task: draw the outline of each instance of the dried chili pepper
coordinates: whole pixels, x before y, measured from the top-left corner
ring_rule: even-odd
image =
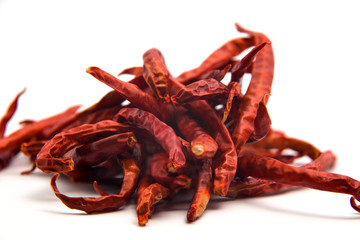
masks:
[[[350,177],[338,174],[301,168],[288,165],[273,158],[255,155],[247,155],[239,158],[239,171],[243,177],[247,176],[251,176],[268,180],[270,180],[289,185],[306,187],[321,190],[339,193],[349,194],[358,200],[360,199],[360,182]]]
[[[134,108],[122,108],[114,117],[114,121],[119,121],[127,123],[139,128],[147,130],[163,148],[169,155],[169,159],[168,168],[170,172],[177,172],[184,166],[186,162],[184,154],[182,151],[182,145],[176,134],[172,128],[157,118],[152,114],[143,110]]]
[[[144,65],[143,68],[143,76],[149,86],[160,100],[165,102],[169,102],[168,81],[170,75],[164,61],[164,59],[161,53],[158,49],[152,48],[144,53],[143,56]]]
[[[218,81],[214,79],[203,79],[205,80],[200,80],[186,86],[185,86],[178,91],[177,94],[172,96],[171,99],[173,103],[177,104],[181,104],[198,100],[200,100],[217,97],[220,96],[225,96],[229,94],[229,88],[225,85]]]
[[[101,193],[102,196],[98,197],[69,197],[59,192],[59,190],[56,185],[56,181],[59,176],[58,172],[52,177],[51,182],[51,186],[53,189],[55,194],[64,204],[70,208],[84,211],[88,213],[92,213],[113,211],[118,209],[126,204],[127,200],[135,190],[140,170],[136,163],[134,159],[120,159],[124,173],[122,174],[124,175],[122,184],[121,191],[117,194],[108,195],[107,193],[99,191],[95,182],[95,187],[96,191]]]
[[[171,189],[176,190],[181,189],[190,188],[191,182],[191,178],[183,174],[176,174],[176,175],[169,173],[168,168],[169,159],[168,158],[168,154],[164,152],[158,152],[153,155],[149,161],[150,165],[149,170],[150,168],[150,174],[155,181]]]
[[[51,180],[51,185],[56,196],[68,207],[91,213],[114,211],[124,206],[135,192],[136,210],[139,226],[145,226],[159,201],[169,199],[190,189],[195,191],[187,213],[187,220],[191,222],[199,218],[204,212],[211,197],[211,193],[232,198],[247,197],[278,193],[297,187],[306,187],[352,195],[350,205],[360,213],[360,206],[355,202],[360,200],[360,182],[347,176],[328,172],[336,162],[336,156],[330,151],[321,151],[310,143],[287,136],[282,132],[271,129],[271,121],[266,105],[271,92],[274,70],[274,58],[270,40],[263,34],[247,30],[237,24],[236,29],[248,36],[230,40],[216,50],[197,67],[173,78],[166,66],[163,54],[157,49],[153,48],[143,53],[143,67],[131,67],[120,71],[119,75],[130,74],[134,77],[127,83],[96,67],[88,67],[87,72],[113,89],[92,106],[80,112],[77,106],[57,115],[40,121],[24,120],[20,129],[4,137],[5,128],[16,109],[18,99],[23,92],[19,93],[12,102],[0,122],[0,169],[5,167],[16,153],[20,151],[31,158],[39,169],[46,173],[55,173]],[[91,182],[99,197],[69,197],[59,191],[56,181],[61,173],[75,182],[80,181]],[[122,188],[117,194],[110,194],[100,189],[98,183],[118,186]],[[251,74],[251,80],[246,92],[242,93],[242,78],[247,73]],[[296,168],[297,160],[305,155],[312,160],[308,163]],[[251,50],[241,59],[235,58],[247,49]],[[231,81],[224,85],[225,80]]]
[[[176,77],[176,81],[186,84],[196,80],[201,76],[205,74],[210,71],[211,71],[228,64],[232,59],[234,57],[238,55],[242,52],[253,45],[252,40],[248,38],[237,38],[232,40],[231,40],[226,43],[222,46],[216,50],[208,57],[202,62],[200,66],[189,71],[183,73]]]
[[[156,116],[160,116],[160,112],[159,105],[155,99],[150,95],[140,90],[139,87],[133,84],[125,82],[120,80],[108,73],[96,67],[90,67],[85,71],[90,74],[96,78],[100,81],[106,84],[114,89],[118,92],[126,99],[136,106],[144,110],[152,113]]]
[[[205,210],[208,203],[209,202],[212,191],[212,174],[211,161],[210,159],[206,159],[201,163],[199,164],[198,177],[196,189],[195,193],[191,202],[190,208],[189,209],[187,213],[187,219],[189,222],[193,222],[201,216]]]
[[[14,114],[17,108],[18,102],[18,101],[20,97],[25,91],[25,89],[24,89],[20,92],[19,92],[13,100],[8,107],[7,111],[0,120],[0,139],[4,137],[5,132],[7,124],[10,120]]]
[[[173,192],[171,189],[167,188],[162,185],[158,183],[151,183],[151,179],[145,177],[139,185],[140,192],[137,195],[137,206],[136,211],[138,219],[138,224],[141,226],[145,226],[149,218],[152,214],[154,210],[154,205],[160,201],[167,198],[172,196]]]
[[[35,121],[25,125],[20,129],[15,131],[6,137],[1,139],[0,140],[0,169],[4,168],[8,165],[10,161],[20,150],[21,144],[29,140],[30,139],[35,137],[40,134],[45,130],[49,128],[53,128],[55,126],[64,125],[69,122],[72,121],[79,106],[74,106],[61,113],[45,119],[39,121]]]
[[[94,124],[86,124],[61,132],[56,135],[44,145],[39,153],[38,153],[36,161],[37,167],[42,171],[46,173],[57,172],[61,172],[67,174],[74,170],[74,160],[70,157],[63,157],[65,153],[69,151],[71,148],[95,141],[109,136],[115,134],[130,130],[129,126],[124,125],[110,120],[104,120]]]
[[[257,114],[259,104],[264,98],[264,102],[267,103],[267,98],[270,94],[273,79],[274,65],[274,58],[272,48],[270,44],[270,40],[263,34],[250,31],[242,28],[241,26],[237,25],[239,31],[248,33],[253,40],[255,45],[267,43],[257,55],[252,65],[251,75],[252,75],[250,83],[244,95],[237,111],[238,115],[237,120],[232,135],[238,154],[246,142],[254,131],[254,121]]]

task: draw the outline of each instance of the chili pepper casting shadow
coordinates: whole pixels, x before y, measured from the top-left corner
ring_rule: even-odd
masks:
[[[264,34],[248,30],[237,24],[236,29],[248,36],[230,40],[212,53],[197,67],[174,77],[167,68],[164,57],[159,49],[151,48],[143,54],[141,66],[125,68],[117,77],[97,67],[88,67],[86,72],[114,89],[96,103],[83,111],[77,112],[79,107],[75,106],[60,114],[38,121],[24,120],[20,129],[4,137],[6,126],[17,108],[21,92],[14,98],[0,123],[0,169],[5,168],[20,150],[31,159],[33,165],[45,173],[52,173],[51,186],[56,196],[67,206],[88,213],[98,213],[114,211],[124,207],[134,196],[137,205],[136,210],[139,226],[146,225],[160,203],[165,201],[169,203],[160,210],[171,210],[171,199],[191,193],[193,198],[188,198],[186,221],[192,222],[202,216],[206,208],[217,208],[221,201],[238,198],[245,198],[284,193],[299,186],[351,195],[350,205],[360,213],[356,200],[360,201],[360,182],[347,176],[329,172],[336,162],[336,156],[330,151],[321,151],[310,143],[287,136],[282,132],[271,129],[271,119],[266,105],[269,100],[274,73],[274,57],[271,42]],[[60,192],[55,181],[61,173],[74,182],[91,182],[98,197],[72,197]],[[121,190],[111,194],[103,190],[98,183],[116,186]],[[242,88],[242,79],[246,73],[252,76],[246,92]],[[296,160],[304,156],[312,160],[308,163],[295,168]],[[118,79],[126,73],[134,78],[127,82]],[[241,60],[235,58],[246,50],[250,50]],[[226,75],[230,75],[230,82],[224,81]],[[287,150],[293,150],[290,155]]]

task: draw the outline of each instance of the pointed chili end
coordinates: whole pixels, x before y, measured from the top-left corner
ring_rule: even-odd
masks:
[[[97,67],[91,66],[86,69],[86,73],[93,74],[95,69],[97,69]]]
[[[218,196],[226,196],[227,192],[222,186],[219,186],[215,187],[214,185],[213,193]]]
[[[200,193],[199,199],[193,204],[190,207],[187,214],[187,220],[188,222],[192,222],[198,219],[204,212],[210,199],[210,193],[206,191],[204,191],[201,195]]]
[[[100,189],[98,185],[97,181],[94,181],[93,183],[93,187],[95,191],[99,194],[101,195],[99,196],[106,196],[110,195],[106,192]]]
[[[137,208],[136,211],[138,219],[138,225],[141,226],[146,226],[147,222],[148,223],[150,211],[149,203],[140,203]]]
[[[215,195],[222,196],[226,196],[229,188],[228,180],[223,179],[225,178],[216,179],[216,176],[213,183],[214,187],[213,188],[213,192]]]
[[[360,213],[360,207],[356,202],[356,200],[354,196],[352,196],[350,200],[350,203],[353,209]]]

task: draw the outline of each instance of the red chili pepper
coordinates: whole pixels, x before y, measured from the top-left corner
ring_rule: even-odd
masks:
[[[139,87],[133,84],[125,82],[120,80],[108,73],[96,67],[89,67],[86,71],[100,81],[106,84],[111,87],[122,95],[126,99],[132,103],[133,105],[151,113],[152,113],[156,116],[160,116],[160,112],[159,105],[155,99],[150,95],[140,90]]]
[[[173,193],[171,189],[165,187],[158,183],[153,183],[149,184],[151,180],[144,178],[139,185],[139,189],[141,190],[137,195],[137,206],[136,210],[138,221],[139,226],[145,226],[149,218],[152,214],[154,210],[154,205],[160,201],[167,198],[172,197]]]
[[[216,142],[198,122],[193,118],[192,118],[190,114],[184,111],[177,111],[176,123],[178,128],[180,132],[185,138],[186,140],[190,141],[190,151],[196,159],[205,159],[214,157],[218,149],[218,145]]]
[[[96,191],[101,193],[102,196],[98,197],[69,197],[59,192],[59,190],[56,185],[56,181],[59,176],[58,172],[52,177],[51,182],[51,186],[55,194],[64,204],[70,208],[84,211],[88,213],[107,212],[116,210],[125,205],[127,201],[132,194],[135,190],[140,170],[136,163],[134,159],[123,159],[119,162],[121,162],[123,168],[124,174],[123,181],[121,191],[117,194],[108,195],[107,193],[98,190],[96,183],[95,182],[95,187]]]
[[[244,145],[254,131],[254,123],[259,103],[264,100],[267,104],[267,98],[270,94],[273,79],[274,65],[274,58],[272,48],[270,44],[270,40],[263,34],[250,31],[244,29],[240,26],[236,25],[239,31],[248,33],[253,40],[256,46],[260,44],[267,43],[257,55],[256,58],[252,64],[252,69],[251,73],[252,77],[250,83],[237,111],[238,115],[232,135],[238,155]]]
[[[183,73],[176,77],[176,81],[186,84],[190,83],[191,81],[198,80],[200,76],[204,75],[208,72],[228,64],[233,58],[238,55],[245,50],[253,45],[252,39],[246,38],[237,38],[232,40],[231,40],[226,43],[222,46],[216,50],[208,57],[203,61],[199,67]]]
[[[46,173],[59,172],[66,174],[74,170],[74,160],[70,157],[63,157],[65,153],[69,151],[73,147],[96,141],[114,134],[120,133],[125,131],[129,131],[130,127],[110,120],[105,120],[99,122],[95,124],[86,124],[61,132],[56,135],[44,145],[39,153],[38,153],[36,161],[37,167],[42,171]]]
[[[191,182],[191,178],[183,174],[176,174],[169,173],[168,169],[168,165],[169,161],[168,154],[165,152],[158,152],[153,155],[150,159],[149,164],[150,162],[150,174],[155,181],[173,190],[183,189],[190,188]]]
[[[25,89],[18,93],[14,99],[8,107],[7,111],[4,116],[0,119],[0,139],[4,137],[7,124],[10,120],[14,114],[17,108],[18,102],[18,101],[20,97],[25,91]]]
[[[165,102],[169,102],[170,98],[169,99],[168,83],[170,75],[164,61],[164,59],[161,53],[158,49],[152,48],[144,53],[143,56],[144,65],[143,66],[143,76],[148,85],[153,91],[155,93],[156,97]]]
[[[189,222],[193,222],[201,216],[205,210],[208,203],[209,202],[212,190],[212,174],[211,161],[210,159],[206,159],[201,163],[199,163],[198,176],[197,184],[195,193],[191,202],[190,208],[189,209],[187,213],[187,219]]]
[[[173,172],[178,172],[183,167],[184,167],[186,162],[185,157],[182,151],[182,145],[176,134],[172,128],[157,118],[152,114],[148,112],[138,109],[134,108],[122,108],[114,117],[114,121],[124,122],[138,128],[144,129],[148,131],[169,155],[168,171]]]
[[[68,207],[91,213],[114,211],[124,206],[135,192],[136,210],[139,225],[144,227],[159,201],[169,199],[190,189],[195,192],[186,216],[189,223],[197,219],[204,213],[212,194],[228,197],[249,197],[278,193],[298,187],[306,187],[352,195],[350,202],[353,208],[360,213],[360,206],[355,202],[360,200],[360,182],[347,176],[328,172],[337,159],[331,151],[321,151],[310,143],[287,136],[282,132],[271,129],[271,121],[266,105],[271,91],[274,69],[274,58],[270,40],[263,34],[250,31],[236,25],[240,32],[246,33],[247,37],[233,39],[214,51],[200,66],[172,78],[160,50],[153,48],[143,54],[143,67],[131,67],[121,71],[119,75],[126,74],[134,75],[132,80],[125,82],[96,67],[87,68],[87,72],[114,89],[88,108],[80,112],[74,107],[62,113],[40,121],[24,120],[20,129],[4,137],[5,127],[15,111],[20,93],[14,99],[0,122],[0,169],[6,166],[15,154],[21,151],[31,159],[42,172],[55,173],[50,183],[56,196]],[[70,197],[60,192],[55,184],[60,172],[74,182],[92,182],[94,189],[100,196],[96,197]],[[117,194],[110,194],[100,188],[98,183],[115,185],[122,189]],[[251,74],[251,80],[246,92],[242,93],[241,81],[245,73]],[[298,159],[306,155],[312,161],[297,168]],[[241,60],[236,56],[248,48],[253,48]],[[224,84],[225,80],[230,80],[229,84]]]
[[[198,100],[202,100],[210,98],[215,98],[219,96],[224,96],[228,95],[229,91],[229,88],[225,85],[218,81],[214,79],[203,79],[205,80],[200,80],[186,86],[185,86],[178,91],[176,95],[171,96],[171,101],[176,104],[182,104]]]
[[[271,194],[282,193],[286,190],[294,189],[294,186],[278,182],[279,181],[266,180],[252,177],[246,179],[243,181],[234,181],[231,183],[227,197],[233,198],[254,197],[258,196]],[[318,171],[325,171],[330,169],[335,165],[336,157],[329,151],[328,151],[321,154],[318,158],[311,162],[301,167],[301,168],[306,169],[312,169]]]
[[[65,124],[73,119],[77,110],[80,106],[75,106],[70,108],[62,113],[53,116],[39,121],[35,121],[25,125],[21,128],[12,133],[5,138],[0,139],[0,170],[6,167],[14,156],[20,151],[20,147],[22,143],[27,141],[35,137],[42,132],[47,129],[56,126]]]

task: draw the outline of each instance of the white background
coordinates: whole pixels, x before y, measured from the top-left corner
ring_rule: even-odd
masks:
[[[153,46],[160,49],[165,57],[169,69],[175,76],[198,65],[214,50],[227,41],[238,36],[234,26],[235,21],[252,30],[263,32],[271,39],[275,54],[276,66],[272,94],[268,107],[274,128],[285,131],[288,135],[309,141],[323,150],[332,149],[339,158],[335,171],[360,180],[360,162],[358,137],[360,133],[359,116],[360,17],[358,4],[354,1],[174,1],[38,1],[0,0],[0,115],[6,111],[7,106],[16,94],[26,86],[26,93],[21,97],[18,110],[6,133],[16,130],[18,121],[25,119],[40,119],[57,113],[79,103],[86,107],[96,102],[110,89],[86,73],[85,69],[90,66],[97,66],[115,75],[124,68],[142,65],[142,53]],[[185,222],[189,199],[176,199],[160,208],[145,228],[138,228],[134,203],[117,212],[95,215],[87,215],[68,209],[54,195],[49,186],[50,177],[38,171],[29,176],[19,176],[20,172],[30,167],[28,160],[21,157],[0,173],[0,239],[64,239],[78,237],[84,239],[107,238],[119,239],[132,236],[150,239],[196,237],[207,238],[211,236],[238,239],[259,239],[268,238],[287,239],[357,237],[360,224],[360,215],[350,207],[349,196],[312,190],[302,190],[276,196],[251,199],[227,200],[212,200],[202,218],[190,225]],[[59,188],[74,197],[91,191],[89,187],[59,181]]]

